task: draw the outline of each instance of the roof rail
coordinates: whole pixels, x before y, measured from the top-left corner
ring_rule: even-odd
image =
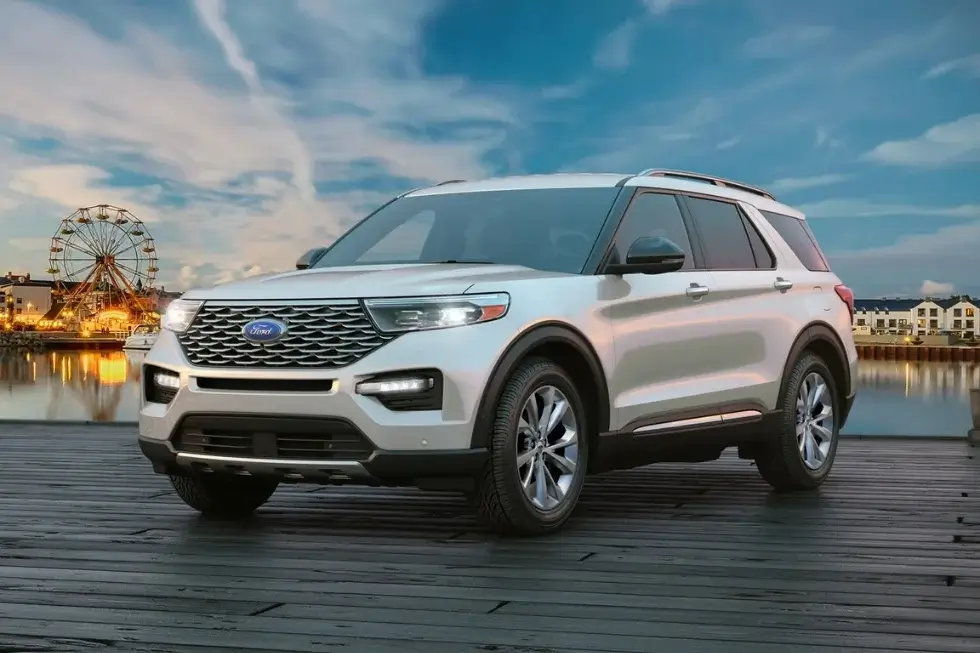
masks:
[[[726,179],[698,173],[676,170],[651,168],[641,171],[638,176],[664,177],[669,178],[683,179],[707,183],[722,187],[727,187],[735,189],[764,197],[775,201],[774,196],[768,191],[742,183]]]
[[[450,180],[445,180],[434,185],[437,186],[441,186],[454,183],[462,183],[466,181],[467,180],[459,179],[454,179]]]

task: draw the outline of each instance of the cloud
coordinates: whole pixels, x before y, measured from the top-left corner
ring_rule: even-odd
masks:
[[[837,148],[843,146],[843,141],[840,139],[832,136],[829,130],[825,127],[817,127],[814,137],[814,146],[817,148]]]
[[[257,71],[256,65],[245,56],[242,46],[225,20],[225,0],[195,0],[194,7],[201,21],[222,47],[228,66],[239,74],[248,89],[252,99],[269,120],[281,130],[286,140],[284,144],[289,152],[292,163],[291,169],[293,182],[303,201],[312,202],[316,195],[312,157],[301,140],[285,118],[277,110],[275,98],[265,92]]]
[[[718,150],[727,150],[732,148],[736,146],[743,140],[739,137],[733,137],[719,142],[716,146]]]
[[[686,6],[691,6],[701,1],[699,0],[643,0],[643,4],[649,13],[654,16],[662,16],[673,10]]]
[[[150,204],[158,196],[160,189],[155,186],[144,186],[137,188],[113,187],[106,183],[112,175],[100,168],[81,164],[53,164],[20,169],[10,181],[9,186],[11,190],[29,197],[49,201],[69,211],[82,207],[106,204],[124,207],[145,222],[151,223],[157,219],[156,210]]]
[[[808,177],[792,177],[777,179],[766,186],[773,192],[781,192],[786,193],[842,183],[852,177],[850,175],[835,173],[837,174],[827,174]]]
[[[596,69],[614,71],[629,68],[633,47],[646,19],[663,17],[670,12],[679,8],[696,4],[699,0],[643,0],[644,15],[629,18],[620,24],[600,40],[593,57],[593,64]]]
[[[929,279],[938,270],[943,270],[944,277],[961,293],[980,295],[980,282],[976,275],[976,252],[980,250],[980,220],[942,228],[931,234],[901,236],[893,243],[876,247],[828,254],[832,268],[849,285],[860,287],[859,293],[868,296],[891,296],[914,295],[921,289],[922,279]]]
[[[832,27],[824,25],[803,25],[783,27],[767,34],[748,39],[742,46],[742,53],[749,58],[764,59],[775,59],[793,56],[829,38],[835,32]]]
[[[0,26],[0,147],[0,225],[8,240],[47,238],[69,208],[107,202],[126,207],[151,224],[161,253],[162,281],[206,283],[265,270],[288,269],[308,242],[328,242],[354,220],[398,191],[430,181],[487,176],[516,160],[508,144],[533,104],[522,93],[501,84],[482,90],[461,77],[424,75],[419,37],[437,2],[390,3],[384,0],[287,1],[273,4],[199,0],[194,13],[166,12],[161,25],[142,23],[137,8],[121,4],[107,33],[77,17],[45,6],[8,0]],[[36,268],[37,258],[10,247],[11,264]],[[38,141],[53,151],[32,152]]]
[[[621,70],[627,68],[631,62],[631,53],[640,25],[636,20],[628,20],[617,27],[600,41],[593,58],[593,63],[596,68],[603,70]]]
[[[901,166],[941,166],[959,163],[980,162],[980,113],[974,113],[950,122],[933,126],[915,139],[890,141],[882,143],[866,154],[864,158],[880,163]]]
[[[954,73],[961,73],[970,77],[980,77],[980,53],[975,54],[943,62],[934,66],[927,71],[924,76],[925,79],[933,79],[945,76]]]
[[[584,80],[580,80],[568,84],[547,86],[541,90],[541,97],[546,100],[563,100],[577,98],[583,95],[588,89],[588,82]]]
[[[924,280],[919,290],[919,294],[922,296],[929,296],[950,295],[954,293],[955,284],[928,280]]]
[[[800,206],[799,210],[806,214],[808,218],[864,218],[902,216],[959,218],[968,219],[980,219],[980,204],[967,204],[945,207],[924,206],[905,204],[881,203],[859,199],[829,199]]]

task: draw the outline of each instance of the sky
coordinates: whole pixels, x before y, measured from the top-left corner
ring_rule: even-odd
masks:
[[[400,191],[441,180],[564,171],[631,173],[651,166],[695,170],[760,185],[805,212],[835,272],[862,297],[980,292],[980,3],[976,0],[830,0],[814,3],[773,0],[242,0],[87,0],[35,2],[3,0],[0,48],[0,269],[45,277],[50,239],[62,218],[81,206],[107,203],[126,208],[148,225],[160,254],[158,284],[177,290],[290,268],[305,249],[330,242],[353,222]]]

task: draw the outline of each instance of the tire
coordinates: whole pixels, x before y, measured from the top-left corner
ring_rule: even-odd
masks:
[[[170,481],[178,496],[189,506],[205,516],[223,519],[238,519],[247,517],[268,501],[279,485],[278,480],[255,477],[244,477],[210,473],[206,475],[200,474],[170,475]]]
[[[778,432],[756,460],[759,473],[777,491],[814,490],[825,481],[834,463],[839,440],[839,427],[836,417],[840,414],[841,402],[838,388],[826,363],[817,355],[807,352],[794,365],[780,401],[782,417]],[[805,384],[824,385],[819,404],[809,410],[798,411],[798,400]],[[806,441],[807,428],[820,439],[811,440],[812,447],[805,451],[801,443]],[[815,415],[824,415],[828,406],[831,412],[828,417],[817,420],[811,418]],[[817,462],[821,462],[817,468],[812,465]],[[805,418],[808,411],[811,419]]]
[[[491,434],[490,459],[478,478],[473,499],[478,515],[494,531],[501,535],[532,536],[557,531],[569,517],[577,504],[588,471],[590,416],[571,377],[559,366],[548,359],[532,358],[522,363],[513,373],[503,389],[494,414]],[[532,396],[539,412],[546,398],[559,398],[564,395],[566,408],[563,417],[550,433],[528,435],[521,422]],[[547,492],[530,496],[525,487],[547,487]],[[521,466],[518,461],[519,452],[529,461]],[[574,461],[574,471],[567,466],[570,461]],[[555,495],[561,495],[561,499],[555,502]],[[547,461],[542,468],[538,461]]]

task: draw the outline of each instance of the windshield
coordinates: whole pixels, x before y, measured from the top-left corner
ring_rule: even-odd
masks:
[[[460,262],[519,265],[540,270],[569,273],[581,272],[620,188],[613,187],[590,187],[468,192],[417,196],[398,199],[374,213],[338,240],[312,267],[316,268],[362,265]]]

